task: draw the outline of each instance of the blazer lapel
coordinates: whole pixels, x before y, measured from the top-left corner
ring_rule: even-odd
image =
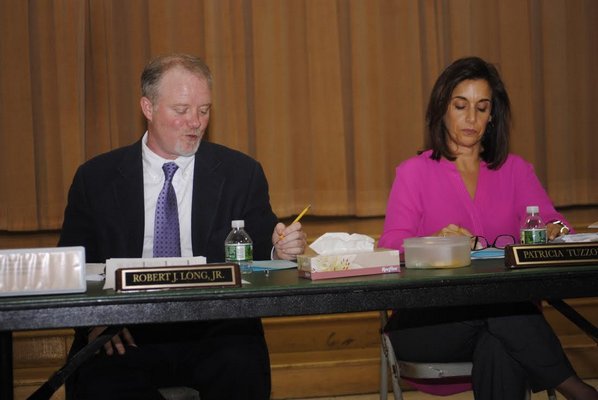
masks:
[[[120,211],[122,224],[121,228],[126,241],[126,251],[129,257],[141,257],[143,250],[144,224],[145,217],[144,196],[143,172],[141,150],[141,143],[140,141],[129,147],[118,168],[119,176],[115,179],[113,187],[115,199]]]
[[[217,173],[217,169],[221,162],[209,150],[209,143],[206,142],[201,144],[195,156],[192,205],[192,245],[194,255],[204,255],[208,254],[208,239],[214,227],[215,219],[221,200],[223,189],[225,182],[225,178]]]

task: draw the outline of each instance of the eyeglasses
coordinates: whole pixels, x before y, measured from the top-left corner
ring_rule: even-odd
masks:
[[[495,238],[494,242],[490,243],[485,237],[481,236],[476,236],[472,237],[471,244],[471,251],[481,250],[489,248],[505,249],[507,245],[512,245],[516,243],[515,238],[511,235],[500,235]]]

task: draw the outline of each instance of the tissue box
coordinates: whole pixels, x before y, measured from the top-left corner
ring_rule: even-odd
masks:
[[[305,254],[299,255],[297,258],[299,276],[313,280],[332,278],[346,277],[400,272],[400,258],[399,251],[381,248],[377,248],[372,251],[341,254],[320,255],[308,249]]]

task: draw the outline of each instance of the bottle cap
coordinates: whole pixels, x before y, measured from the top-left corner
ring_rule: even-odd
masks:
[[[526,211],[529,214],[538,214],[539,212],[539,207],[537,206],[527,206]]]
[[[231,225],[232,228],[244,228],[244,220],[232,220]]]

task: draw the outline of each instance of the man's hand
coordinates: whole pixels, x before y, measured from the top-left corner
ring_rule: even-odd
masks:
[[[125,345],[136,346],[134,339],[130,333],[127,328],[123,328],[119,333],[112,337],[113,338],[104,345],[104,349],[107,355],[111,355],[114,354],[114,348],[116,348],[117,353],[121,355],[125,354]],[[106,326],[101,326],[99,327],[95,327],[90,330],[88,336],[88,342],[90,342],[97,338],[106,328]]]
[[[300,222],[295,222],[287,227],[282,223],[277,224],[272,235],[272,242],[275,248],[274,257],[276,259],[289,260],[293,260],[297,258],[297,255],[304,253],[306,245],[306,235],[302,230],[302,226]]]

